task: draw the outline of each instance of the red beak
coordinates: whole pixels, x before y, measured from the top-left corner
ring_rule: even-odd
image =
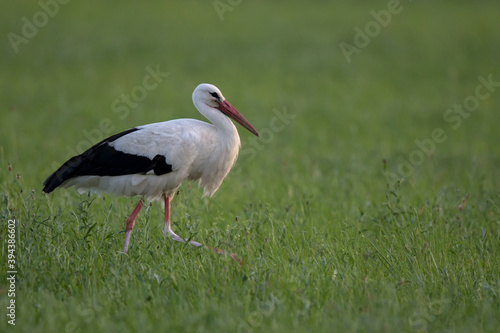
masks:
[[[257,136],[259,136],[258,132],[255,129],[234,107],[231,104],[224,100],[225,101],[221,102],[217,108],[219,110],[227,116],[231,118],[237,122],[239,124],[252,133]]]

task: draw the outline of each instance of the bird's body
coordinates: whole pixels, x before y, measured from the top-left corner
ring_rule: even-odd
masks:
[[[162,199],[170,206],[171,199],[184,180],[199,180],[205,196],[215,193],[236,161],[240,145],[240,139],[236,128],[228,117],[232,118],[254,134],[258,135],[254,128],[227,102],[215,86],[207,84],[200,84],[193,93],[193,101],[195,106],[212,124],[193,119],[180,119],[139,126],[112,136],[98,143],[83,153],[70,159],[65,163],[44,182],[44,192],[49,193],[57,187],[75,187],[80,192],[103,192],[126,196],[140,196],[150,201]],[[165,231],[176,240],[184,241],[170,230],[170,208],[166,206]],[[133,223],[128,220],[124,251],[126,253]],[[134,220],[142,204],[142,198],[131,216]],[[168,210],[168,227],[167,224],[167,208]]]
[[[94,146],[94,152],[100,148],[102,157],[94,169],[102,168],[107,164],[115,164],[116,174],[88,175],[84,174],[79,175],[83,167],[75,166],[73,172],[75,176],[62,183],[62,187],[69,187],[74,186],[80,193],[93,192],[106,192],[112,194],[127,196],[141,196],[150,201],[158,200],[165,195],[171,197],[184,180],[200,180],[200,187],[204,187],[204,195],[212,195],[219,187],[236,160],[240,144],[239,137],[233,124],[235,134],[229,136],[217,131],[214,126],[194,119],[179,119],[170,121],[145,125],[134,128],[124,132],[126,134],[114,140],[107,139]],[[141,166],[141,162],[147,157],[151,166],[156,165],[152,162],[162,156],[163,170],[148,169]],[[121,153],[119,157],[115,156],[117,152]],[[90,173],[84,169],[82,173]],[[92,162],[86,159],[86,163]]]

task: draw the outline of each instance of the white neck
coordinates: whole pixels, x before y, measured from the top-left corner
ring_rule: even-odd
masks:
[[[219,110],[204,104],[195,103],[196,108],[213,124],[214,128],[212,135],[215,140],[212,144],[213,149],[207,158],[207,162],[200,181],[200,186],[204,187],[204,195],[212,195],[218,188],[234,164],[237,158],[240,145],[240,139],[236,128],[232,121]],[[206,169],[207,165],[213,166]]]
[[[215,127],[219,133],[225,137],[229,141],[234,141],[236,138],[239,142],[239,136],[236,128],[232,121],[225,115],[217,109],[203,103],[195,103],[195,106],[201,114],[207,118]]]

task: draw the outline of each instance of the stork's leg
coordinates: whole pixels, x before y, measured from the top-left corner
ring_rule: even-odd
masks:
[[[132,230],[134,228],[135,220],[137,216],[143,205],[143,203],[142,199],[141,199],[131,214],[127,219],[126,224],[126,229],[123,248],[123,252],[126,254],[128,250],[128,247]]]
[[[170,215],[170,198],[167,196],[164,197],[165,203],[165,219],[164,234],[166,237],[170,237],[174,240],[179,242],[186,243],[186,241],[182,238],[173,232],[171,228]],[[226,252],[217,248],[213,248],[208,246],[204,246],[205,248],[210,250],[218,254],[226,255]],[[232,253],[229,253],[232,259],[237,262],[240,266],[243,265],[243,261]],[[202,244],[194,241],[190,241],[189,244],[198,247],[203,246]]]
[[[167,237],[171,237],[173,240],[184,243],[186,242],[185,240],[173,232],[171,228],[170,213],[170,197],[166,196],[164,197],[165,207],[165,218],[164,235]],[[197,247],[202,246],[202,244],[194,241],[190,241],[189,244],[190,244]]]

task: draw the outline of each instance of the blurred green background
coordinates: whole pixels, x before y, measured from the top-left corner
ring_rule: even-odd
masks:
[[[355,172],[379,172],[383,158],[396,164],[398,156],[407,156],[415,147],[414,140],[428,138],[434,128],[445,128],[449,138],[421,166],[432,168],[436,159],[448,164],[444,172],[423,177],[433,182],[444,177],[454,177],[468,165],[472,168],[475,154],[488,155],[492,164],[498,157],[495,107],[499,98],[497,92],[481,103],[480,108],[455,131],[442,118],[446,110],[473,93],[478,83],[478,77],[491,75],[497,80],[499,42],[496,23],[499,12],[493,1],[469,2],[400,2],[400,13],[391,17],[390,23],[347,63],[339,45],[344,42],[354,45],[355,27],[363,29],[373,18],[369,11],[386,10],[388,2],[355,1],[350,3],[313,2],[306,5],[301,2],[235,2],[236,6],[227,3],[227,12],[218,13],[213,2],[184,2],[177,4],[154,2],[143,4],[110,1],[105,3],[85,4],[74,2],[59,6],[58,11],[26,44],[19,44],[17,54],[6,36],[9,31],[22,36],[23,16],[31,21],[41,7],[35,3],[19,2],[3,10],[1,25],[5,35],[2,44],[1,79],[3,112],[0,132],[5,162],[11,162],[27,179],[29,186],[34,187],[86,139],[84,131],[92,132],[104,117],[111,120],[112,133],[141,124],[181,117],[199,117],[191,102],[191,92],[198,83],[209,82],[218,85],[229,100],[258,128],[268,128],[275,108],[298,116],[281,132],[276,134],[251,167],[261,176],[272,175],[272,169],[282,168],[280,174],[311,176],[310,182],[320,181],[313,175],[331,176],[334,169],[350,167],[364,169]],[[148,66],[170,74],[125,116],[112,107],[113,102],[142,83]],[[248,133],[242,133],[244,143]]]
[[[142,124],[184,117],[202,119],[192,105],[191,92],[202,81],[217,85],[229,101],[264,135],[258,140],[239,127],[243,145],[235,172],[226,180],[208,208],[198,200],[197,192],[175,203],[201,220],[200,230],[232,223],[211,224],[203,214],[245,215],[241,212],[266,207],[286,217],[279,222],[288,227],[299,223],[312,240],[317,228],[331,237],[342,237],[351,224],[364,223],[358,227],[366,232],[381,215],[379,211],[392,203],[414,213],[429,208],[431,222],[435,206],[456,210],[463,195],[470,193],[475,209],[469,221],[474,234],[486,229],[494,242],[498,239],[500,167],[499,122],[500,86],[495,86],[488,97],[455,128],[444,117],[448,109],[474,95],[482,77],[500,83],[500,2],[494,1],[401,1],[385,26],[378,25],[348,61],[342,51],[342,42],[356,47],[357,28],[376,27],[373,11],[378,14],[399,2],[389,1],[218,1],[143,2],[125,1],[86,2],[72,1],[55,7],[53,2],[18,1],[1,4],[0,18],[0,108],[0,186],[2,190],[4,221],[13,214],[20,219],[29,191],[34,190],[36,212],[43,215],[76,207],[82,198],[72,190],[57,191],[48,197],[41,194],[42,181],[68,158],[109,135]],[[482,330],[492,330],[498,322],[498,298],[487,305],[461,309],[452,323],[443,319],[427,320],[425,326],[410,324],[412,302],[399,299],[403,315],[393,308],[385,312],[371,312],[351,298],[348,302],[312,316],[289,321],[282,316],[248,328],[273,330],[285,327],[327,329],[331,327],[367,330],[416,330],[434,328],[466,329],[477,326]],[[166,73],[156,87],[130,105],[121,101],[123,95],[138,93],[149,68]],[[119,231],[134,200],[109,198],[116,207],[110,222],[115,231]],[[205,324],[187,317],[175,323],[192,331],[223,329],[218,321]],[[441,129],[446,135],[444,142],[435,143],[430,154],[421,151],[415,140],[429,142],[435,129]],[[238,318],[240,309],[225,298],[216,303],[231,318]],[[486,279],[498,296],[498,269]],[[403,161],[413,157],[418,160],[402,178]],[[201,306],[186,309],[200,315],[218,311]],[[372,326],[372,318],[391,317],[400,318]],[[45,322],[46,328],[60,327],[41,318],[30,320],[33,325]],[[53,15],[44,15],[42,3],[50,3]],[[118,233],[111,249],[116,252],[123,236]],[[498,243],[490,249],[493,262],[498,259]],[[51,302],[41,296],[35,300],[40,308]],[[242,328],[234,321],[225,329],[232,331]],[[419,293],[424,301],[432,298],[431,291]],[[159,315],[150,328],[165,324]],[[107,204],[96,201],[102,215]],[[34,33],[26,24],[39,22]],[[493,311],[481,318],[484,307]]]

